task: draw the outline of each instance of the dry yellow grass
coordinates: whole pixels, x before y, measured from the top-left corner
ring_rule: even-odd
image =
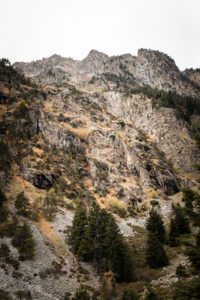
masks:
[[[91,135],[93,131],[91,129],[83,128],[73,128],[70,124],[62,122],[60,122],[60,125],[67,129],[70,132],[76,135],[82,140],[87,141],[87,140],[89,136],[90,135]]]
[[[124,208],[124,206],[122,202],[116,198],[112,197],[113,198],[107,198],[103,200],[103,202],[105,206],[105,208],[109,209],[108,210],[113,208],[116,207],[122,209],[120,208]]]
[[[6,112],[7,108],[7,106],[2,104],[0,106],[0,118],[2,118],[2,115]]]
[[[42,151],[44,150],[36,147],[33,147],[32,149],[35,153],[39,155],[43,154],[44,151]]]
[[[58,257],[62,256],[68,259],[70,259],[72,258],[70,253],[68,252],[66,247],[63,243],[62,241],[56,233],[54,229],[50,223],[45,219],[43,218],[39,218],[41,219],[37,222],[35,222],[36,225],[42,234],[47,237],[49,241],[53,246],[55,255]]]
[[[150,133],[147,133],[146,138],[148,144],[150,144],[156,139],[152,137],[151,137]]]
[[[177,136],[180,137],[180,138],[188,141],[194,143],[194,141],[190,136],[186,135],[179,131],[178,133],[177,131]]]
[[[11,181],[9,185],[9,192],[7,195],[13,199],[15,199],[17,194],[23,191],[24,191],[25,195],[29,198],[30,203],[33,203],[36,199],[40,197],[44,198],[46,195],[46,191],[44,190],[39,189],[34,186],[29,182],[25,180],[18,176],[14,176]]]

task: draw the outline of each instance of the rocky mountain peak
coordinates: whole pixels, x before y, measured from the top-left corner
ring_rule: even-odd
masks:
[[[106,59],[110,57],[102,52],[100,52],[94,49],[93,49],[91,50],[90,51],[88,55],[88,57],[95,58],[96,59],[97,58],[102,59]]]
[[[171,91],[183,95],[192,95],[196,97],[199,95],[199,87],[198,89],[199,76],[197,72],[193,76],[187,72],[180,72],[173,59],[164,53],[158,51],[146,49],[139,49],[137,57],[130,54],[109,57],[108,55],[93,49],[89,53],[83,60],[78,61],[55,54],[48,58],[34,62],[28,63],[15,63],[13,66],[29,77],[33,77],[46,82],[51,83],[68,81],[75,84],[79,87],[84,85],[88,86],[92,77],[97,78],[91,82],[94,86],[102,89],[121,88],[125,86],[131,88],[136,85],[141,86],[147,85],[154,88],[168,92]],[[103,75],[107,76],[106,81]]]

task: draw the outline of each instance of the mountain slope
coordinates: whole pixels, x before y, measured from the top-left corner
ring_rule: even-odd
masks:
[[[152,203],[158,203],[167,226],[172,213],[171,204],[181,202],[183,187],[198,188],[198,172],[193,165],[200,160],[199,150],[197,143],[200,106],[198,84],[193,85],[177,68],[174,61],[166,55],[156,51],[140,49],[137,57],[127,54],[116,57],[110,57],[93,49],[83,61],[76,61],[55,55],[37,62],[27,63],[16,63],[12,68],[7,61],[0,61],[0,137],[1,147],[0,166],[0,187],[6,194],[8,199],[9,218],[0,225],[2,230],[1,243],[6,243],[11,251],[11,256],[18,261],[20,256],[17,250],[12,244],[12,236],[7,233],[16,216],[18,224],[28,223],[31,227],[36,245],[34,261],[20,261],[17,270],[25,282],[13,275],[14,267],[6,261],[1,262],[6,266],[0,269],[2,277],[1,288],[10,291],[13,296],[19,290],[30,290],[33,299],[62,299],[66,292],[73,293],[81,280],[92,290],[99,290],[102,274],[97,272],[93,265],[86,264],[78,260],[71,251],[68,233],[77,204],[82,201],[88,208],[93,201],[114,214],[122,233],[128,238],[139,245],[139,249],[144,253],[145,221]],[[17,196],[22,190],[30,203],[30,217],[20,215],[14,204]],[[144,292],[145,284],[144,277],[142,285]]]

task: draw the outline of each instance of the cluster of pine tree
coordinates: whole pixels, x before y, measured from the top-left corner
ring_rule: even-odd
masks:
[[[177,238],[182,234],[185,234],[190,233],[189,221],[186,215],[184,208],[183,208],[178,205],[177,206],[173,206],[174,216],[175,214],[174,219],[173,217],[170,222],[169,241],[169,245],[172,247],[180,245]]]
[[[165,266],[169,264],[169,261],[166,253],[164,249],[162,244],[166,241],[166,235],[165,230],[164,223],[160,214],[154,209],[150,210],[150,214],[146,224],[146,228],[148,232],[147,246],[146,251],[146,261],[149,266],[153,268],[157,268]]]
[[[104,209],[101,209],[95,202],[90,206],[88,211],[83,203],[80,203],[77,207],[71,231],[71,239],[74,253],[82,260],[95,263],[99,271],[103,272],[112,270],[116,277],[116,281],[124,281],[128,282],[134,280],[134,269],[131,250],[121,234],[117,224],[113,216]]]

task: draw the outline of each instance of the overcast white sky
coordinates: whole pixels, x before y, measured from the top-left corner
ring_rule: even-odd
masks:
[[[179,68],[182,69],[191,67],[195,68],[200,67],[200,0],[0,0],[0,10],[1,14],[0,19],[0,57],[8,57],[12,63],[16,61],[30,61],[50,56],[55,53],[67,57],[71,57],[75,59],[81,59],[85,57],[92,48],[103,52],[109,55],[117,55],[125,53],[130,53],[136,56],[138,48],[148,48],[164,52],[174,58]]]

